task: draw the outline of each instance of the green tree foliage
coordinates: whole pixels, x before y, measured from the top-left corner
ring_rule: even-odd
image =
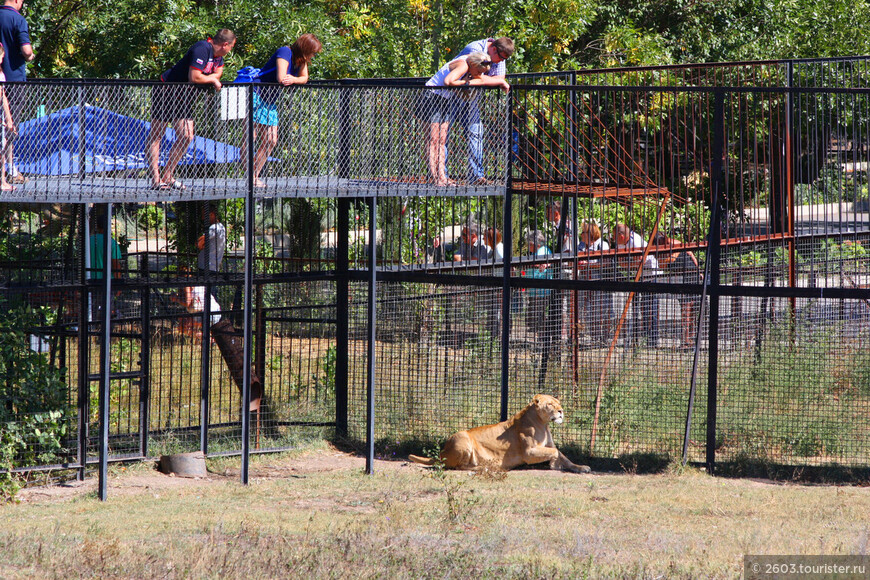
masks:
[[[39,325],[39,315],[29,307],[11,304],[8,300],[2,304],[0,316],[0,376],[0,409],[0,470],[8,470],[16,467],[55,462],[63,452],[63,441],[67,433],[67,388],[63,370],[53,365],[46,354],[37,353],[30,349],[30,329]],[[0,504],[12,500],[20,486],[16,476],[8,472],[0,474]]]
[[[599,16],[580,39],[583,61],[592,64],[597,60],[603,65],[612,65],[621,60],[623,65],[681,63],[821,57],[866,54],[870,51],[870,42],[865,35],[854,34],[851,23],[865,22],[870,12],[870,4],[865,0],[850,2],[843,0],[672,0],[638,3],[620,0],[614,3],[600,4]]]
[[[488,36],[508,35],[515,39],[518,48],[509,69],[518,72],[548,71],[608,66],[834,56],[870,53],[870,38],[855,32],[854,23],[867,21],[870,14],[869,0],[664,0],[657,2],[578,0],[478,0],[472,3],[453,0],[313,0],[93,0],[29,0],[26,11],[37,55],[30,74],[43,77],[154,78],[178,59],[191,44],[224,26],[234,30],[239,38],[236,50],[229,58],[228,73],[244,65],[261,66],[279,45],[292,42],[302,32],[313,32],[323,40],[324,50],[312,67],[312,78],[346,78],[428,76],[467,42]]]

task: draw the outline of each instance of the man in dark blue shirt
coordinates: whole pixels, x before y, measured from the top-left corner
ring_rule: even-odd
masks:
[[[34,57],[27,22],[20,13],[25,0],[5,0],[4,6],[0,6],[0,39],[7,54],[2,63],[2,68],[7,82],[22,82],[26,80],[26,63],[32,61]],[[25,95],[23,87],[17,86],[8,86],[6,91],[13,120],[16,124],[20,121]],[[13,148],[11,142],[7,147],[7,158],[1,161],[8,164],[12,182],[22,183],[26,180],[18,173],[12,164],[13,154]]]
[[[184,185],[173,177],[173,172],[185,153],[194,136],[193,110],[197,95],[190,86],[155,86],[152,92],[152,121],[147,143],[146,155],[149,159],[152,178],[152,188],[161,190],[184,189]],[[160,76],[161,83],[188,83],[201,87],[212,86],[218,92],[222,86],[220,80],[223,70],[223,58],[233,49],[236,39],[235,34],[227,29],[222,29],[212,38],[195,43],[180,61]],[[169,122],[172,122],[176,135],[176,142],[172,145],[161,179],[160,164],[160,145]]]

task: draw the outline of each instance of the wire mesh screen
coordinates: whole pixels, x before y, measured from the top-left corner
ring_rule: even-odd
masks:
[[[586,453],[601,457],[612,457],[639,452],[678,456],[683,437],[694,352],[682,342],[697,332],[697,318],[687,319],[682,295],[649,293],[646,297],[619,292],[556,290],[518,288],[511,293],[511,396],[528,401],[537,392],[557,394],[565,407],[568,418],[560,436],[565,443],[576,445]],[[699,385],[706,385],[703,364],[698,373]],[[697,429],[697,440],[704,444],[703,429]]]
[[[502,296],[498,291],[473,287],[385,282],[379,285],[377,305],[376,378],[376,410],[375,437],[389,448],[409,439],[433,443],[471,425],[487,424],[498,421],[500,402],[501,348],[498,340],[483,321],[496,314]],[[350,343],[357,354],[352,363],[350,435],[364,439],[366,388],[365,325],[366,286],[354,285],[352,291],[354,313],[351,318],[358,326],[352,330],[352,336],[361,338]]]
[[[762,299],[742,304],[745,315],[732,323],[732,332],[743,338],[741,347],[728,349],[720,353],[717,408],[717,452],[722,459],[805,465],[840,464],[848,466],[867,465],[869,438],[867,430],[868,387],[867,364],[868,358],[867,319],[870,314],[865,300],[797,299]]]
[[[213,199],[243,195],[252,182],[257,196],[324,197],[387,195],[455,195],[473,190],[494,195],[505,178],[508,143],[504,136],[508,99],[498,91],[477,89],[441,90],[377,86],[347,88],[323,85],[284,87],[261,84],[228,86],[220,93],[187,84],[86,82],[70,83],[26,83],[11,87],[20,106],[14,113],[21,132],[12,144],[17,172],[28,175],[28,182],[0,194],[0,201],[31,202],[139,202],[153,191],[160,202]]]
[[[78,310],[82,302],[82,293],[69,290],[34,292],[5,288],[0,297],[3,307],[0,311],[0,378],[0,440],[3,444],[3,468],[76,463],[78,451],[76,408],[87,404],[88,391],[78,388],[79,378],[67,370],[79,368],[80,357],[87,352],[79,348],[81,333],[63,331],[68,320],[78,321]],[[67,308],[60,306],[62,295],[68,302]]]
[[[254,370],[262,387],[262,392],[255,386],[252,393],[254,399],[262,397],[252,430],[252,439],[259,449],[285,448],[303,437],[303,433],[322,433],[325,427],[335,427],[337,354],[336,340],[335,285],[334,281],[304,281],[289,283],[274,282],[258,285],[256,295]]]
[[[45,378],[39,414],[25,405],[20,382],[3,382],[3,437],[37,426],[51,437],[27,440],[15,463],[80,466],[97,458],[99,429],[107,427],[112,458],[144,457],[174,451],[238,452],[243,441],[242,385],[251,386],[251,440],[254,449],[285,449],[304,434],[342,431],[345,416],[351,438],[364,438],[368,364],[375,363],[375,435],[386,449],[403,442],[435,444],[455,431],[499,420],[506,388],[508,412],[518,411],[539,391],[561,397],[569,422],[556,430],[557,442],[594,457],[680,454],[693,375],[696,388],[688,458],[755,459],[809,465],[867,463],[865,354],[868,310],[867,142],[865,89],[819,89],[826,77],[803,64],[783,69],[801,88],[781,88],[781,62],[733,68],[701,80],[682,77],[643,86],[581,86],[555,75],[546,85],[517,87],[508,98],[495,91],[440,94],[419,86],[315,85],[288,90],[240,85],[213,95],[170,85],[90,83],[34,84],[20,117],[40,130],[16,141],[16,162],[30,180],[3,194],[0,216],[0,341],[6,360],[25,360]],[[180,135],[150,129],[180,99],[193,122],[193,138],[174,169],[171,152]],[[108,427],[98,421],[103,317],[110,321]],[[706,438],[711,360],[717,363],[715,441]],[[367,327],[369,259],[377,260],[375,328]],[[842,83],[862,84],[863,68],[823,64]],[[275,113],[278,126],[255,122],[256,101]],[[105,266],[111,269],[110,313],[104,309]],[[754,90],[726,88],[730,74]],[[375,332],[374,361],[368,359],[369,331]],[[714,198],[719,202],[721,228],[714,225]],[[253,339],[246,361],[245,330]]]

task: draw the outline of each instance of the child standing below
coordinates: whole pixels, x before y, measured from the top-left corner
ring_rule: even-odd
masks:
[[[5,89],[6,76],[1,67],[0,69],[0,100],[2,103],[2,136],[0,136],[0,151],[2,151],[1,159],[6,159],[8,148],[12,143],[12,138],[16,131]],[[0,164],[0,190],[5,191],[12,191],[16,188],[7,181],[5,162]],[[1,65],[5,56],[5,51],[2,44],[0,44],[0,63]]]

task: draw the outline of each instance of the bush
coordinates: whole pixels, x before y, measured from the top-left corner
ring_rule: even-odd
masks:
[[[139,226],[148,230],[157,230],[163,227],[165,220],[165,213],[164,209],[156,205],[146,205],[138,210],[136,214],[136,220]]]
[[[0,315],[0,406],[0,470],[8,470],[5,474],[0,475],[0,499],[11,500],[18,488],[18,483],[8,471],[14,468],[56,462],[63,452],[62,442],[67,432],[67,388],[63,370],[53,366],[45,354],[37,353],[29,349],[29,333],[39,322],[38,315],[28,306],[20,306]]]

